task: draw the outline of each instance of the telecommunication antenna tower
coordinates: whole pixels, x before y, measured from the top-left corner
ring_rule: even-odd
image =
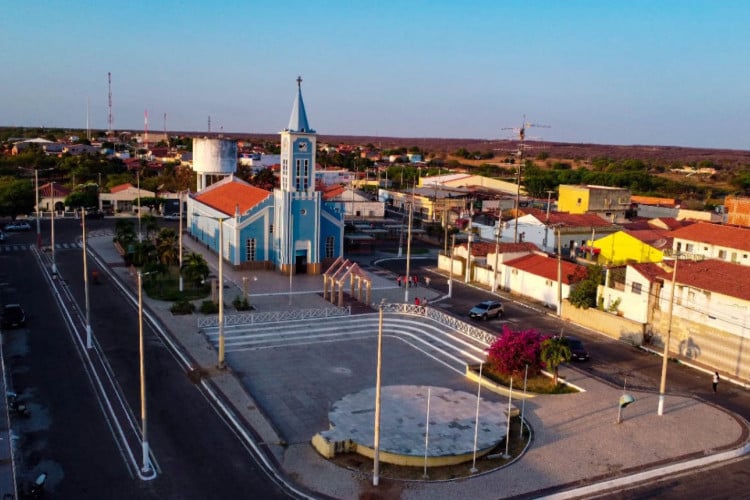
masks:
[[[518,222],[520,203],[520,190],[521,172],[524,162],[524,153],[528,146],[524,143],[526,136],[526,129],[531,127],[546,128],[552,128],[548,125],[546,125],[527,122],[525,114],[524,113],[522,123],[520,127],[505,127],[500,130],[512,130],[517,133],[519,142],[516,154],[518,159],[517,174],[517,185],[515,205],[515,210],[514,239],[514,243],[518,243]]]
[[[108,128],[107,135],[109,136],[113,135],[113,125],[112,106],[112,102],[111,79],[111,72],[108,72]]]
[[[144,112],[144,147],[147,151],[148,149],[148,111],[147,108]]]
[[[208,133],[212,132],[211,131],[211,118],[209,114],[208,119]]]
[[[167,133],[167,113],[165,113],[164,112],[163,117],[164,135],[166,143],[167,143],[167,147],[169,147],[169,137]]]

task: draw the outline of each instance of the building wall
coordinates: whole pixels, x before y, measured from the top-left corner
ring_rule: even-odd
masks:
[[[576,214],[593,212],[613,221],[623,218],[625,211],[630,205],[630,193],[627,189],[598,186],[587,186],[559,185],[558,211]]]
[[[716,245],[709,243],[699,242],[678,238],[673,239],[673,251],[690,258],[694,258],[699,257],[715,259],[747,266],[750,266],[750,252],[743,250]]]
[[[545,304],[547,306],[555,309],[558,301],[557,295],[558,285],[557,281],[538,276],[503,264],[499,268],[499,286],[511,292]],[[563,282],[562,287],[562,297],[565,298],[569,295],[570,290],[570,286]]]
[[[571,304],[567,300],[563,300],[562,319],[584,326],[615,339],[627,342],[633,345],[641,345],[643,341],[644,326],[642,324],[608,312],[602,311],[592,308],[587,309],[577,308]]]
[[[574,214],[580,214],[584,213],[588,210],[589,202],[589,191],[585,186],[565,185],[559,185],[558,204],[558,210],[561,212],[566,212]]]
[[[736,225],[750,227],[750,197],[745,197],[727,196],[724,203],[727,214],[727,223],[731,225]]]
[[[661,262],[664,256],[663,252],[623,232],[617,232],[595,241],[593,245],[601,250],[598,261],[600,264],[619,265],[629,262],[645,263],[646,262]]]

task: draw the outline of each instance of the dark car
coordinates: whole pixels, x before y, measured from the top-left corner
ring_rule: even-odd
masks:
[[[502,317],[504,313],[504,308],[501,302],[497,301],[483,301],[472,308],[469,312],[469,316],[472,318],[477,318],[485,320],[491,317],[497,318],[498,317]]]
[[[564,339],[566,340],[571,351],[571,359],[574,361],[587,361],[589,358],[589,354],[586,349],[582,341],[574,337],[565,336]]]
[[[101,219],[104,217],[104,213],[97,208],[95,207],[85,208],[85,214],[86,218],[91,219]]]
[[[19,304],[8,304],[3,307],[0,320],[0,324],[3,329],[15,328],[24,326],[26,322],[25,314],[22,308]]]

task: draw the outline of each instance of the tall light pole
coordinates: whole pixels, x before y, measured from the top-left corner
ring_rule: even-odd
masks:
[[[498,290],[497,283],[497,275],[499,252],[499,246],[501,233],[500,220],[499,218],[496,230],[495,260],[493,269],[494,273],[493,280],[493,288],[496,294]]]
[[[409,300],[409,289],[411,280],[410,273],[410,257],[412,234],[413,205],[413,201],[410,205],[409,212],[407,244],[406,271],[406,283],[404,288],[405,296],[404,302],[408,304]]]
[[[381,394],[382,357],[383,310],[384,305],[381,301],[379,308],[378,338],[377,347],[376,382],[375,395],[375,415],[374,430],[373,453],[373,486],[379,486],[379,463],[380,441]]]
[[[84,208],[81,209],[82,231],[83,257],[83,274],[84,284],[85,306],[86,328],[86,349],[92,349],[92,332],[90,318],[89,282],[88,277],[88,269],[87,264],[88,258],[87,245],[86,220],[86,212]]]
[[[670,299],[668,311],[668,326],[666,338],[664,346],[662,366],[658,406],[658,410],[657,412],[659,416],[663,416],[663,411],[665,395],[668,360],[669,348],[672,326],[672,321],[676,282],[678,255],[675,254],[674,264],[672,278],[672,285],[670,293]]]
[[[54,215],[56,210],[55,203],[55,194],[54,181],[50,183],[51,191],[52,202],[51,219],[51,248],[52,270],[53,275],[57,275],[57,272],[55,256],[55,225],[54,223],[55,219]]]
[[[183,190],[179,194],[179,216],[178,229],[179,263],[179,291],[182,292],[184,288],[183,287],[183,277],[182,273],[183,259],[183,197]]]
[[[453,259],[455,247],[455,233],[452,236],[452,241],[450,255],[450,267],[448,281],[448,297],[452,299],[453,277],[453,267],[454,259]]]
[[[223,222],[231,216],[219,217],[214,217],[197,213],[193,213],[194,217],[205,217],[218,222],[219,228],[218,272],[219,274],[219,281],[218,285],[219,291],[218,317],[219,329],[218,354],[218,362],[217,366],[220,370],[225,368],[225,346],[224,323],[224,292],[223,269],[223,249],[224,245],[223,236]]]
[[[41,248],[41,239],[40,218],[39,195],[38,173],[38,169],[34,169],[35,189],[36,215],[36,224],[37,244],[37,248]]]
[[[141,224],[141,203],[140,180],[140,172],[138,169],[137,174],[137,185],[138,207],[138,212],[137,216],[138,220],[138,241],[142,243]]]
[[[149,449],[147,433],[147,418],[146,395],[146,386],[144,356],[143,314],[142,283],[143,274],[139,270],[137,275],[138,281],[138,302],[139,324],[139,354],[140,376],[141,421],[142,427],[142,465],[141,472],[146,473],[151,472],[151,466],[149,458]],[[145,273],[147,275],[152,273]]]
[[[557,229],[557,300],[557,315],[561,317],[562,309],[562,272],[561,249],[562,248],[561,241],[561,231],[559,227]]]

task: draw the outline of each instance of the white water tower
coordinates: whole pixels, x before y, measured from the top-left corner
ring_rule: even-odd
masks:
[[[231,175],[236,172],[238,152],[238,148],[236,140],[223,139],[213,139],[212,138],[193,138],[193,169],[197,174],[197,185],[196,189],[199,193],[211,184],[210,179],[217,176],[224,177]]]

